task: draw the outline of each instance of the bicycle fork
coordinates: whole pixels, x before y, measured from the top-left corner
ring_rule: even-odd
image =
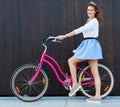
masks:
[[[35,80],[38,76],[41,70],[40,70],[42,65],[40,65],[42,64],[38,65],[36,73],[34,75],[29,82],[29,85],[31,85]]]
[[[45,59],[45,54],[43,52],[41,59],[40,58],[40,63],[37,68],[36,72],[29,82],[29,85],[31,85],[35,80],[38,76],[41,70],[43,62],[44,57]]]

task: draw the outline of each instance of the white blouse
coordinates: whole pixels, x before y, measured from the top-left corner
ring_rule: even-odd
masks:
[[[97,38],[98,37],[99,29],[99,24],[97,19],[95,18],[89,21],[83,26],[75,30],[74,31],[76,35],[80,33],[83,33],[83,37],[85,38],[94,37],[92,38]]]

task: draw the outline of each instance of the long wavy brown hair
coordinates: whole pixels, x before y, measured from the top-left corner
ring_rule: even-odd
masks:
[[[90,6],[94,7],[96,14],[95,12],[95,17],[96,17],[99,23],[100,26],[102,23],[101,11],[100,10],[98,6],[96,6],[98,5],[93,2],[89,2],[87,5],[87,7]]]

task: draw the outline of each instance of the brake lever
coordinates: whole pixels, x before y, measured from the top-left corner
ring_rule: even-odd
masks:
[[[61,43],[63,43],[55,38],[55,39],[51,41]]]
[[[57,37],[49,36],[48,40],[49,39],[54,39],[50,41],[54,42],[63,43],[59,40],[55,38]]]

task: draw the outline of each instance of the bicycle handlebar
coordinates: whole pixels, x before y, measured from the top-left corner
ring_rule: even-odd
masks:
[[[47,37],[46,39],[42,44],[45,48],[44,52],[46,52],[47,48],[47,44],[46,46],[47,41],[51,40],[52,42],[63,43],[55,37],[51,36]]]
[[[51,40],[53,42],[63,43],[59,40],[55,38],[57,37],[50,36],[46,38],[44,38],[45,40],[44,39],[43,44],[46,44],[48,40]]]
[[[54,42],[63,43],[59,40],[55,38],[57,37],[49,36],[47,40],[53,39],[50,41]]]

